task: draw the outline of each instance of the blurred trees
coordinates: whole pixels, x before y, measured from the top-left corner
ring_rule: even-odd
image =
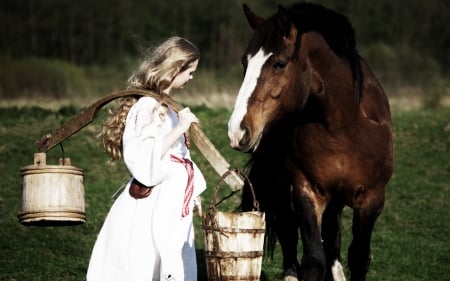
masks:
[[[212,70],[225,72],[240,64],[240,58],[250,36],[250,30],[242,10],[242,2],[246,3],[258,14],[265,17],[269,16],[275,12],[279,3],[285,5],[296,1],[254,0],[191,0],[187,1],[171,0],[94,0],[2,0],[0,4],[0,56],[10,58],[39,57],[65,60],[78,65],[105,64],[113,63],[140,55],[140,48],[145,48],[171,35],[184,36],[196,44],[202,51],[202,64]],[[365,1],[351,0],[322,0],[317,2],[339,11],[348,16],[354,25],[360,50],[378,67],[388,69],[396,66],[395,72],[407,72],[402,76],[409,76],[415,67],[420,68],[414,77],[431,70],[446,74],[450,72],[450,12],[444,0],[421,1],[417,0],[369,0]],[[397,60],[393,66],[392,58]]]
[[[239,41],[243,38],[242,30],[247,31],[243,19],[239,1],[215,1],[193,0],[188,1],[168,0],[163,1],[137,0],[124,1],[120,0],[76,0],[3,0],[0,5],[0,28],[2,36],[0,38],[0,50],[3,55],[15,57],[34,56],[64,59],[77,64],[106,63],[117,60],[125,56],[136,55],[141,47],[146,47],[171,35],[178,35],[186,37],[198,45],[211,67],[225,67],[231,62],[229,54],[241,52]]]

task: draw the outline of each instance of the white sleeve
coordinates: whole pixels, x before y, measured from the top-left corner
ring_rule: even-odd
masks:
[[[148,97],[142,97],[133,105],[128,114],[125,125],[125,129],[123,135],[123,151],[124,161],[128,169],[133,177],[146,186],[153,186],[158,184],[168,177],[169,173],[163,167],[167,167],[161,158],[162,150],[163,135],[161,131],[161,127],[163,121],[159,115],[159,104],[155,99]]]

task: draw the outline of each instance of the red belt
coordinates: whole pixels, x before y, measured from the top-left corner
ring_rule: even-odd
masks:
[[[190,201],[192,197],[194,188],[193,179],[194,175],[193,162],[188,159],[184,158],[180,158],[173,155],[170,155],[171,160],[175,162],[183,164],[188,174],[188,178],[184,196],[182,211],[182,217],[184,217],[189,214],[189,207]]]

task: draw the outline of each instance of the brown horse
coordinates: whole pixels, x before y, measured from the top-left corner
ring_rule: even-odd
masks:
[[[279,6],[278,12],[266,19],[255,15],[244,3],[244,12],[254,33],[242,58],[245,74],[228,127],[228,134],[232,148],[251,154],[249,175],[262,211],[266,211],[268,249],[272,251],[276,236],[282,249],[285,280],[345,280],[340,254],[341,240],[340,218],[344,207],[348,206],[353,209],[352,240],[348,250],[348,265],[352,280],[364,280],[369,269],[371,236],[376,221],[384,207],[386,186],[393,172],[393,148],[390,109],[384,90],[364,59],[358,54],[353,28],[347,18],[331,10],[318,5],[302,3],[286,8]],[[300,230],[303,248],[301,266],[297,259],[298,228]],[[248,208],[248,196],[244,188],[242,203],[243,210]]]

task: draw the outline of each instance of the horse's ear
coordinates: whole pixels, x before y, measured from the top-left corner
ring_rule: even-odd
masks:
[[[281,30],[285,30],[284,31],[288,29],[290,25],[290,20],[289,18],[287,9],[281,5],[278,5],[278,12],[277,16],[278,20],[278,26]]]
[[[253,30],[254,30],[265,21],[264,18],[261,17],[253,13],[250,9],[246,4],[243,4],[243,6],[244,12],[248,22]]]
[[[298,31],[295,25],[290,19],[287,9],[281,5],[279,5],[278,8],[278,25],[279,29],[283,31],[285,34],[284,38],[288,40],[288,41],[295,42],[297,35]]]
[[[289,42],[291,42],[293,44],[296,40],[298,32],[297,28],[296,28],[295,24],[291,23],[290,25],[289,32],[284,38]]]

